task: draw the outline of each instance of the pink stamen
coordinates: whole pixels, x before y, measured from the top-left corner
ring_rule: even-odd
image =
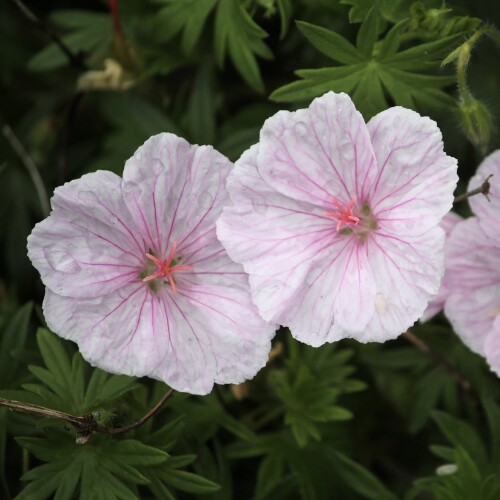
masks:
[[[188,270],[192,270],[193,266],[186,265],[182,265],[170,267],[172,261],[176,250],[176,243],[174,242],[171,249],[167,259],[163,262],[159,259],[153,255],[146,253],[146,257],[156,264],[158,268],[157,271],[143,279],[143,282],[147,282],[160,277],[166,277],[169,281],[171,286],[174,293],[177,293],[177,289],[172,275],[174,272]]]
[[[325,212],[324,215],[332,218],[338,220],[336,227],[336,231],[339,232],[343,225],[349,226],[350,225],[356,225],[360,219],[353,214],[353,208],[356,202],[356,196],[353,196],[349,203],[347,207],[343,206],[338,200],[331,196],[331,200],[337,210],[333,212]]]

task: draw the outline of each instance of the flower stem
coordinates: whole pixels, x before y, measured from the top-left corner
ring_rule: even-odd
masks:
[[[478,194],[483,194],[489,202],[490,201],[489,197],[491,185],[489,180],[493,175],[493,173],[487,177],[479,187],[455,197],[453,203],[458,203]]]
[[[169,389],[165,395],[160,400],[146,415],[137,421],[127,426],[115,428],[101,425],[97,422],[94,415],[90,413],[83,416],[77,416],[29,403],[0,398],[0,406],[4,406],[13,410],[30,414],[46,418],[53,418],[65,421],[71,424],[76,428],[79,435],[77,442],[82,443],[86,442],[91,435],[96,432],[108,434],[115,434],[127,432],[136,429],[150,419],[173,394],[173,389]]]
[[[440,354],[431,349],[431,347],[424,341],[409,330],[402,334],[403,337],[431,359],[436,365],[444,369],[459,385],[471,398],[475,402],[480,402],[470,382],[453,366]]]
[[[27,19],[34,23],[35,25],[51,39],[64,54],[72,66],[73,66],[81,71],[87,71],[89,68],[79,55],[75,54],[64,42],[58,34],[47,24],[43,21],[20,0],[11,0]]]
[[[10,126],[6,124],[2,128],[3,135],[6,137],[12,148],[18,156],[30,175],[38,196],[44,217],[48,216],[50,212],[48,197],[44,184],[37,167],[16,135]]]

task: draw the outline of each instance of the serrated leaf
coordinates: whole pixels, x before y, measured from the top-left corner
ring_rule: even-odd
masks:
[[[413,109],[418,105],[437,107],[445,107],[453,104],[454,100],[440,89],[456,81],[455,77],[424,74],[416,73],[437,68],[441,57],[451,50],[461,35],[457,34],[436,41],[423,43],[397,53],[399,35],[406,23],[401,23],[388,32],[387,40],[382,42],[380,50],[374,50],[377,28],[375,17],[375,7],[370,12],[370,16],[362,26],[358,35],[358,48],[354,48],[350,43],[338,34],[320,27],[302,23],[301,29],[315,47],[323,53],[346,65],[342,67],[324,68],[313,70],[300,70],[295,73],[303,79],[278,88],[269,98],[281,102],[307,101],[331,90],[349,92],[357,108],[367,119],[390,106],[386,97],[387,92],[397,104]],[[324,40],[330,40],[330,45]]]
[[[272,54],[262,40],[268,34],[254,22],[242,4],[234,0],[219,0],[216,13],[214,37],[216,59],[219,65],[222,65],[226,54],[228,54],[237,70],[246,82],[254,89],[259,92],[263,92],[264,86],[255,55],[266,58],[272,58]]]
[[[301,21],[297,21],[297,25],[302,33],[316,49],[328,57],[343,64],[352,65],[366,61],[366,58],[346,39],[333,31],[308,23]]]
[[[69,10],[67,11],[57,11],[53,13],[52,20],[56,23],[72,31],[70,33],[62,37],[63,43],[71,50],[75,53],[91,53],[99,49],[105,50],[111,41],[113,32],[111,15],[80,10]],[[36,54],[28,63],[28,69],[32,71],[44,71],[53,70],[68,64],[68,60],[66,56],[56,44],[50,44],[41,51]]]
[[[217,3],[217,0],[162,0],[164,6],[155,14],[152,26],[155,32],[156,39],[160,41],[168,41],[182,31],[182,40],[181,44],[185,53],[190,54],[198,42],[204,27],[210,14]]]
[[[49,463],[32,468],[22,478],[30,483],[23,490],[18,498],[36,500],[48,498],[54,494],[56,498],[72,498],[78,484],[80,491],[80,498],[100,498],[105,492],[106,498],[136,498],[132,489],[133,485],[146,483],[150,481],[137,467],[153,467],[166,461],[168,455],[164,452],[131,439],[119,441],[101,436],[95,436],[85,445],[78,445],[70,435],[57,432],[47,438],[19,438],[18,442],[41,460]]]

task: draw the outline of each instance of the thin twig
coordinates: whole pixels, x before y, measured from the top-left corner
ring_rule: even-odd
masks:
[[[465,392],[471,396],[474,401],[479,401],[471,384],[463,375],[442,356],[438,353],[431,349],[427,343],[409,330],[402,334],[403,337],[431,359],[434,363],[444,369],[461,387]]]
[[[48,408],[28,403],[0,398],[0,405],[16,411],[27,413],[41,417],[58,419],[69,423],[75,427],[81,436],[89,436],[96,432],[108,434],[115,434],[127,432],[137,428],[143,424],[154,415],[173,393],[173,389],[169,389],[165,395],[160,400],[146,415],[137,421],[127,426],[115,428],[105,426],[98,424],[94,415],[90,413],[83,416],[77,416]],[[84,443],[87,439],[82,440],[78,438],[77,442]]]
[[[173,394],[173,389],[169,389],[167,392],[153,408],[143,417],[139,420],[127,426],[116,428],[98,425],[97,432],[100,432],[110,434],[117,434],[127,432],[136,428],[137,428],[143,424],[153,416]]]
[[[42,211],[45,217],[49,215],[50,211],[50,207],[46,190],[38,169],[11,127],[7,124],[2,127],[2,132],[26,168],[31,178],[37,193],[40,203]]]
[[[454,204],[465,200],[475,195],[480,194],[484,195],[488,201],[490,201],[489,197],[491,186],[489,179],[494,175],[492,174],[487,177],[479,187],[470,191],[460,195],[454,198]]]
[[[72,66],[73,66],[81,71],[87,71],[89,68],[79,55],[75,54],[64,42],[58,34],[46,23],[42,20],[20,0],[12,0],[12,1],[24,15],[28,19],[32,22],[53,41],[64,54]]]

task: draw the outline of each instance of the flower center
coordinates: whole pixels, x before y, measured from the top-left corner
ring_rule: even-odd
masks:
[[[325,212],[323,215],[337,221],[336,228],[337,233],[344,235],[356,235],[363,244],[370,232],[377,229],[378,225],[376,219],[367,202],[365,202],[360,206],[358,206],[356,211],[357,215],[354,214],[354,209],[357,201],[356,196],[353,196],[347,205],[344,205],[331,195],[330,198],[336,210],[329,212]]]
[[[336,211],[330,212],[325,212],[324,215],[338,221],[336,227],[336,231],[339,232],[343,226],[350,227],[354,226],[358,224],[360,219],[353,214],[353,208],[356,202],[356,196],[353,196],[347,206],[343,206],[334,196],[329,196],[332,202],[336,209]]]
[[[184,265],[174,265],[172,266],[176,249],[176,244],[174,241],[169,254],[166,260],[162,261],[155,256],[149,253],[146,253],[146,257],[152,261],[157,267],[156,271],[152,274],[143,278],[142,282],[148,282],[158,278],[167,278],[171,286],[174,293],[177,293],[177,288],[173,278],[173,273],[175,272],[187,270],[192,270],[194,266]]]

